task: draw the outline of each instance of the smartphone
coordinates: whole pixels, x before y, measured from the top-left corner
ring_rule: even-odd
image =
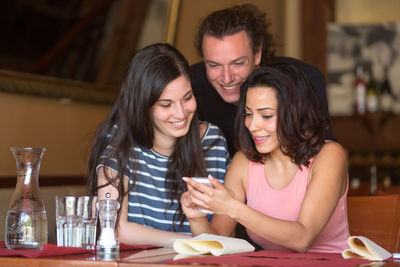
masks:
[[[202,184],[204,184],[210,187],[213,187],[207,177],[191,177],[192,180],[193,178],[193,180]],[[212,212],[208,210],[204,209],[201,209],[201,212],[209,214],[212,214]]]
[[[205,184],[206,185],[210,187],[213,187],[207,177],[191,177],[191,179],[199,183]]]

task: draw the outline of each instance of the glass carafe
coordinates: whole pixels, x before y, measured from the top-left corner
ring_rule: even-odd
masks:
[[[7,248],[12,249],[43,249],[44,244],[47,243],[47,220],[46,211],[43,199],[39,189],[38,176],[41,160],[46,148],[21,148],[11,147],[10,149],[16,161],[17,169],[17,180],[16,187],[11,199],[7,213],[5,239]]]

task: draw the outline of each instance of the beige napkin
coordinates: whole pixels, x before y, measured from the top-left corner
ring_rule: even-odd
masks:
[[[238,253],[251,252],[255,250],[255,249],[250,243],[243,239],[221,236],[217,235],[205,234],[200,235],[190,239],[179,239],[174,241],[173,247],[176,252],[180,254],[187,255],[194,255],[211,254],[215,256]]]
[[[343,258],[361,258],[374,261],[382,261],[392,256],[392,254],[374,242],[367,238],[362,236],[350,236],[348,239],[348,243],[351,249],[347,249],[342,252]]]

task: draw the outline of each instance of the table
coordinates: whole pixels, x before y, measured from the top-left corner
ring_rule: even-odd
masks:
[[[157,267],[186,266],[196,266],[209,267],[222,266],[226,267],[231,266],[239,266],[248,267],[253,265],[241,265],[229,263],[228,264],[218,263],[184,263],[172,260],[177,254],[170,248],[152,248],[154,249],[141,250],[121,251],[119,260],[105,261],[97,259],[95,253],[89,253],[52,257],[35,258],[13,257],[0,257],[0,266],[13,266],[46,267],[59,266],[67,267],[71,266],[84,267],[92,266],[109,267],[114,267],[121,266],[126,267],[130,266]],[[316,259],[315,256],[320,254],[314,254],[291,253],[283,254],[279,252],[265,251],[257,251],[259,252],[243,253],[251,257],[260,258],[264,255],[268,255],[269,259],[265,259],[267,266],[276,266],[279,262],[279,266],[336,266],[335,260],[323,260],[324,254],[321,254],[321,259]],[[311,254],[310,259],[303,260],[301,265],[296,264],[292,265],[288,265],[287,258],[306,257]],[[387,267],[396,266],[400,266],[400,262],[390,261],[391,262],[378,263],[375,265],[367,265],[370,266],[383,266]],[[353,264],[346,259],[347,266],[359,266],[360,261]],[[224,261],[223,256],[217,257],[211,256],[220,261]],[[226,259],[232,259],[233,256],[240,256],[241,254],[226,256]],[[257,266],[263,266],[258,263]],[[362,262],[367,264],[370,262]],[[337,254],[331,254],[338,256]],[[315,260],[321,260],[318,262]]]

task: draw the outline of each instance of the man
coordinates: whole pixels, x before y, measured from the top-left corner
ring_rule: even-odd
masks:
[[[274,52],[272,48],[273,36],[267,32],[270,24],[266,19],[266,15],[250,3],[216,11],[212,13],[203,20],[197,32],[196,46],[199,53],[205,60],[192,66],[192,85],[198,106],[198,114],[200,119],[214,123],[221,128],[227,140],[230,153],[232,157],[236,150],[233,143],[234,132],[234,121],[240,97],[240,85],[246,80],[248,76],[258,65],[272,63],[276,61],[288,61],[300,67],[311,80],[319,95],[320,104],[327,118],[329,118],[328,106],[325,88],[325,81],[322,73],[312,66],[292,58],[274,56]],[[326,133],[327,139],[333,140],[332,131],[330,127]]]

